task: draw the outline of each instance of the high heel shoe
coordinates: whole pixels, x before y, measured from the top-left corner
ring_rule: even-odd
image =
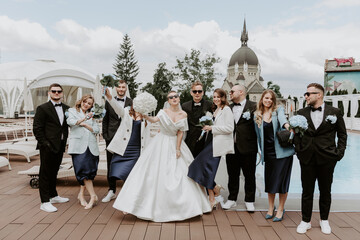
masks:
[[[222,185],[216,184],[213,190],[214,192],[215,197],[219,196],[221,191],[221,189],[225,190],[224,187],[220,186]]]
[[[98,198],[97,195],[93,195],[92,197],[91,195],[91,198],[89,202],[85,207],[85,209],[90,209],[95,206],[96,206],[98,202]]]
[[[273,212],[272,215],[266,214],[265,219],[272,219],[275,215],[275,211],[276,207],[274,206]]]
[[[79,203],[80,203],[80,205],[85,207],[87,204],[86,200],[84,198],[84,196],[83,196],[79,193],[77,198]]]
[[[278,222],[282,221],[285,213],[285,209],[284,208],[282,216],[280,217],[282,218],[278,218],[276,216],[273,220],[273,222]]]
[[[219,203],[217,200],[212,201],[214,202],[210,202],[211,206],[212,211],[215,207],[216,210]]]

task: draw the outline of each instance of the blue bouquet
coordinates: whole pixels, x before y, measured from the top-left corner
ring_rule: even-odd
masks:
[[[106,112],[105,107],[102,105],[98,105],[96,102],[91,110],[91,113],[93,113],[93,118],[96,119],[100,119],[104,117]]]
[[[213,125],[212,114],[210,112],[206,112],[205,116],[202,116],[199,120],[199,124],[195,125],[197,126],[204,127],[205,125],[209,125],[209,126]],[[198,140],[199,142],[202,139],[206,131],[204,130],[202,130],[201,134]]]
[[[290,129],[293,129],[296,134],[300,134],[301,138],[303,136],[305,132],[308,128],[308,124],[307,120],[304,116],[300,115],[294,115],[296,116],[292,116],[289,120]],[[289,139],[292,140],[294,136],[293,132],[292,131]]]

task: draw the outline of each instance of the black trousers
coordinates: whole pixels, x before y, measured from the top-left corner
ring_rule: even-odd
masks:
[[[331,187],[333,180],[333,174],[336,162],[332,161],[327,162],[329,163],[318,165],[316,159],[315,153],[310,164],[305,165],[300,163],[301,169],[301,176],[303,192],[302,193],[302,220],[305,222],[310,222],[312,214],[313,202],[313,198],[316,179],[318,181],[318,185],[320,194],[319,202],[320,216],[321,220],[327,220],[329,214],[331,203]]]
[[[239,192],[240,178],[240,172],[242,169],[245,179],[244,187],[245,189],[245,195],[244,202],[255,202],[256,182],[255,172],[256,170],[256,153],[246,154],[241,154],[235,145],[235,154],[230,154],[226,155],[227,170],[229,178],[228,183],[229,195],[228,200],[236,201]]]
[[[42,204],[43,202],[49,202],[51,198],[58,196],[56,189],[57,174],[58,174],[60,164],[61,164],[63,156],[63,152],[61,151],[57,153],[52,152],[49,148],[40,148],[40,159],[39,182],[39,191]],[[62,142],[63,146],[65,145],[65,142]],[[63,147],[59,148],[63,150]]]
[[[110,172],[110,168],[111,162],[113,155],[112,153],[106,150],[107,164],[107,179],[109,187],[109,190],[112,190],[115,194],[116,190],[116,179],[114,178],[110,178],[109,176]],[[106,141],[106,147],[110,144],[111,140],[110,141]]]

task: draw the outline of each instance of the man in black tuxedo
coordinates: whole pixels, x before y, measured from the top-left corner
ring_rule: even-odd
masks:
[[[310,222],[312,213],[314,187],[317,179],[320,193],[319,205],[320,209],[320,221],[321,231],[326,234],[331,234],[331,228],[328,219],[331,203],[331,186],[333,179],[333,174],[336,163],[342,159],[346,148],[347,136],[346,128],[342,114],[340,109],[325,104],[323,100],[324,96],[324,87],[316,83],[312,83],[307,86],[307,92],[304,94],[308,107],[298,111],[298,115],[304,116],[307,120],[308,124],[308,128],[302,137],[297,134],[294,139],[296,153],[300,162],[302,186],[303,190],[302,195],[302,220],[297,229],[297,233],[304,233],[312,227]],[[337,144],[335,141],[337,135]]]
[[[199,142],[198,140],[200,136],[202,131],[202,127],[195,125],[199,124],[199,119],[207,113],[205,112],[212,112],[212,103],[209,101],[203,99],[204,92],[203,89],[203,85],[200,81],[196,81],[192,84],[190,93],[193,98],[193,100],[186,102],[182,104],[182,108],[187,114],[189,129],[187,132],[185,142],[189,148],[194,158],[203,150],[206,138],[204,136]]]
[[[103,119],[102,126],[103,137],[106,143],[106,147],[109,145],[121,123],[121,119],[106,100],[105,105],[106,113]],[[115,191],[116,193],[116,179],[109,177],[110,166],[113,155],[110,151],[106,151],[107,155],[107,177],[109,188],[108,194],[102,199],[102,202],[108,202],[116,198]],[[117,93],[117,95],[115,98],[123,107],[132,106],[132,101],[130,98],[126,97],[127,85],[124,80],[119,80],[119,86],[115,88]]]
[[[230,92],[230,96],[232,103],[230,106],[233,112],[235,128],[234,131],[234,144],[235,154],[230,154],[226,155],[226,161],[229,178],[228,184],[229,194],[228,201],[221,206],[225,209],[228,209],[236,206],[236,203],[239,191],[240,171],[242,170],[245,180],[244,186],[245,190],[245,204],[248,212],[254,212],[255,209],[254,204],[255,200],[256,184],[255,170],[256,170],[257,139],[254,123],[254,112],[256,109],[256,103],[245,99],[247,94],[246,89],[243,85],[234,85]]]
[[[65,148],[68,135],[68,126],[65,117],[65,111],[70,107],[60,102],[62,101],[63,95],[63,89],[61,85],[55,83],[50,85],[48,93],[51,100],[37,107],[33,124],[33,132],[35,137],[38,142],[37,147],[40,151],[39,189],[40,193],[41,203],[40,209],[47,212],[54,212],[58,209],[51,204],[55,203],[61,203],[68,202],[70,199],[58,196],[56,189],[56,183],[58,171],[60,166]]]

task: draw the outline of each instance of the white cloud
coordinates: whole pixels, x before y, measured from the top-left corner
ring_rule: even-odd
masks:
[[[319,7],[325,6],[326,7],[334,8],[351,7],[356,6],[360,6],[360,1],[356,0],[340,0],[342,1],[336,0],[324,0],[318,4],[316,5]]]

